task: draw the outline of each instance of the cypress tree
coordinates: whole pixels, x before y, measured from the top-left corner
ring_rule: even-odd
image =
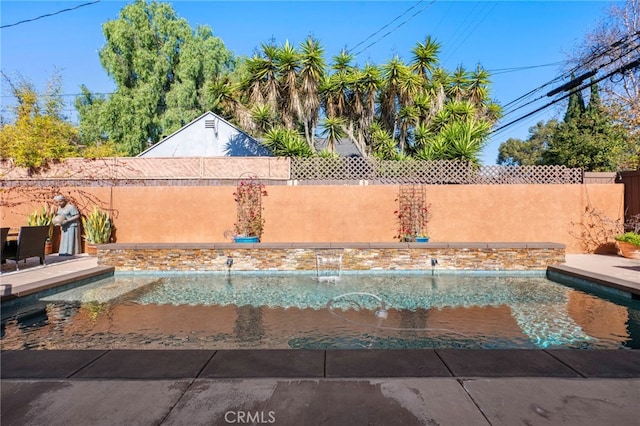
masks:
[[[564,122],[568,123],[577,119],[581,117],[585,110],[585,104],[580,90],[574,90],[570,93],[567,110],[564,117]],[[575,79],[575,75],[573,73],[571,76],[572,80]]]

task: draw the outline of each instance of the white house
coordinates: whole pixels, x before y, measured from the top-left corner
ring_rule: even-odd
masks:
[[[183,127],[150,147],[138,155],[138,157],[211,157],[234,156],[272,156],[270,150],[235,126],[219,116],[211,112],[207,112]]]

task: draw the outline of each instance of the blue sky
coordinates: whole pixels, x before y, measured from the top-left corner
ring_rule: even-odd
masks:
[[[345,47],[356,54],[356,63],[382,64],[397,55],[408,62],[411,58],[411,49],[429,35],[442,44],[440,60],[443,67],[450,71],[461,65],[470,70],[478,64],[493,72],[490,97],[504,105],[564,74],[565,65],[568,55],[602,19],[612,2],[598,1],[442,1],[438,0],[384,1],[170,1],[179,17],[186,19],[194,30],[197,25],[208,25],[234,54],[249,56],[261,43],[273,40],[280,45],[287,41],[297,45],[311,34],[324,46],[327,63]],[[11,77],[21,75],[42,91],[56,69],[60,70],[65,98],[72,116],[73,94],[78,94],[81,83],[94,92],[109,93],[116,87],[100,65],[98,53],[105,42],[101,27],[106,21],[115,19],[127,2],[105,0],[70,11],[16,25],[11,25],[95,1],[2,1],[0,5],[0,24],[6,28],[0,29],[0,68]],[[482,161],[486,164],[495,164],[499,145],[511,137],[525,139],[535,122],[563,115],[565,105],[560,103],[495,134],[482,152]],[[549,102],[553,98],[543,98],[527,107],[508,115],[501,123],[507,123]],[[3,111],[14,101],[3,78],[0,98]],[[561,80],[532,97],[537,98],[567,80]]]

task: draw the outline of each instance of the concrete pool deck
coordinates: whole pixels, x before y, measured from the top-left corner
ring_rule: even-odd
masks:
[[[309,425],[408,425],[429,424],[452,425],[571,425],[640,425],[638,406],[640,399],[640,350],[446,350],[283,350],[106,350],[4,351],[0,352],[1,402],[0,420],[3,425],[96,425],[127,424],[153,425],[242,424]],[[8,297],[25,295],[40,289],[110,272],[98,266],[95,257],[64,258],[47,257],[47,266],[32,265],[15,272],[3,270],[0,281]],[[566,255],[567,262],[555,268],[567,274],[618,289],[622,286],[631,294],[640,293],[640,262],[615,256],[591,255]]]

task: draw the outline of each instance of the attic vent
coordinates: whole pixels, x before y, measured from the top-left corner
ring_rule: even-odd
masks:
[[[205,120],[205,128],[210,128],[214,129],[216,128],[215,124],[215,120]]]

